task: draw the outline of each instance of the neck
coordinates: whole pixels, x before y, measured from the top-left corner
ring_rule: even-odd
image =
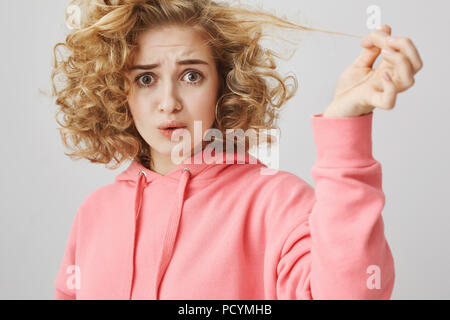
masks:
[[[153,166],[151,162],[150,165],[150,170],[151,170],[162,175],[165,175],[170,172],[178,166],[179,164],[173,162],[170,155],[162,154],[158,152],[153,149],[151,149],[151,157],[153,161]],[[194,154],[195,150],[192,147],[190,154],[184,155],[181,159],[181,161],[183,161]],[[202,151],[205,146],[203,144]]]

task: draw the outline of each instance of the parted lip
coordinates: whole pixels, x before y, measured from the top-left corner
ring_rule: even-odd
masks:
[[[172,120],[170,121],[166,121],[162,123],[162,124],[158,126],[158,129],[162,129],[163,130],[169,128],[181,128],[186,127],[186,124],[182,122],[178,121],[174,121]]]

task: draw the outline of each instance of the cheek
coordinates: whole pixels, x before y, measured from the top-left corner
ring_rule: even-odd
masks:
[[[147,101],[138,95],[130,95],[128,99],[128,103],[130,111],[136,124],[139,124],[141,119],[145,116],[144,112],[146,104],[145,101]]]
[[[199,111],[197,114],[198,118],[203,120],[208,125],[214,121],[215,117],[215,108],[217,100],[217,98],[213,91],[214,90],[208,90],[204,92],[200,96],[196,97],[196,101],[198,101],[200,105]]]
[[[130,109],[132,113],[137,115],[143,108],[142,107],[147,99],[148,102],[148,97],[145,97],[145,96],[142,91],[137,88],[133,85],[133,86],[128,95],[128,102]]]
[[[205,99],[205,96],[203,96],[203,100],[200,104],[193,105],[195,112],[193,113],[194,117],[194,119],[192,120],[201,121],[202,129],[205,130],[211,127],[214,121],[215,117],[215,103],[213,100]]]

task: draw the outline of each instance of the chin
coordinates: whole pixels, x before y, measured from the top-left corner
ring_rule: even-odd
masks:
[[[181,142],[177,141],[175,142],[171,142],[168,138],[166,141],[156,143],[156,144],[152,145],[152,149],[156,152],[157,152],[161,155],[167,157],[171,157],[172,153],[172,151],[176,152],[178,156],[182,156],[183,148],[180,144]],[[190,149],[185,147],[185,151],[186,150]]]

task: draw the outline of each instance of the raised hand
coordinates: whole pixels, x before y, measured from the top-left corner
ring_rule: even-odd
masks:
[[[397,94],[406,90],[413,86],[415,82],[414,75],[423,67],[423,63],[418,52],[411,39],[403,37],[391,37],[391,29],[388,25],[384,25],[379,29],[375,30],[364,37],[360,44],[364,48],[360,55],[341,75],[338,80],[334,93],[333,101],[328,106],[323,114],[324,117],[346,117],[363,115],[371,112],[376,108],[388,110],[394,108],[396,101]],[[383,59],[375,70],[373,66],[381,52]]]

